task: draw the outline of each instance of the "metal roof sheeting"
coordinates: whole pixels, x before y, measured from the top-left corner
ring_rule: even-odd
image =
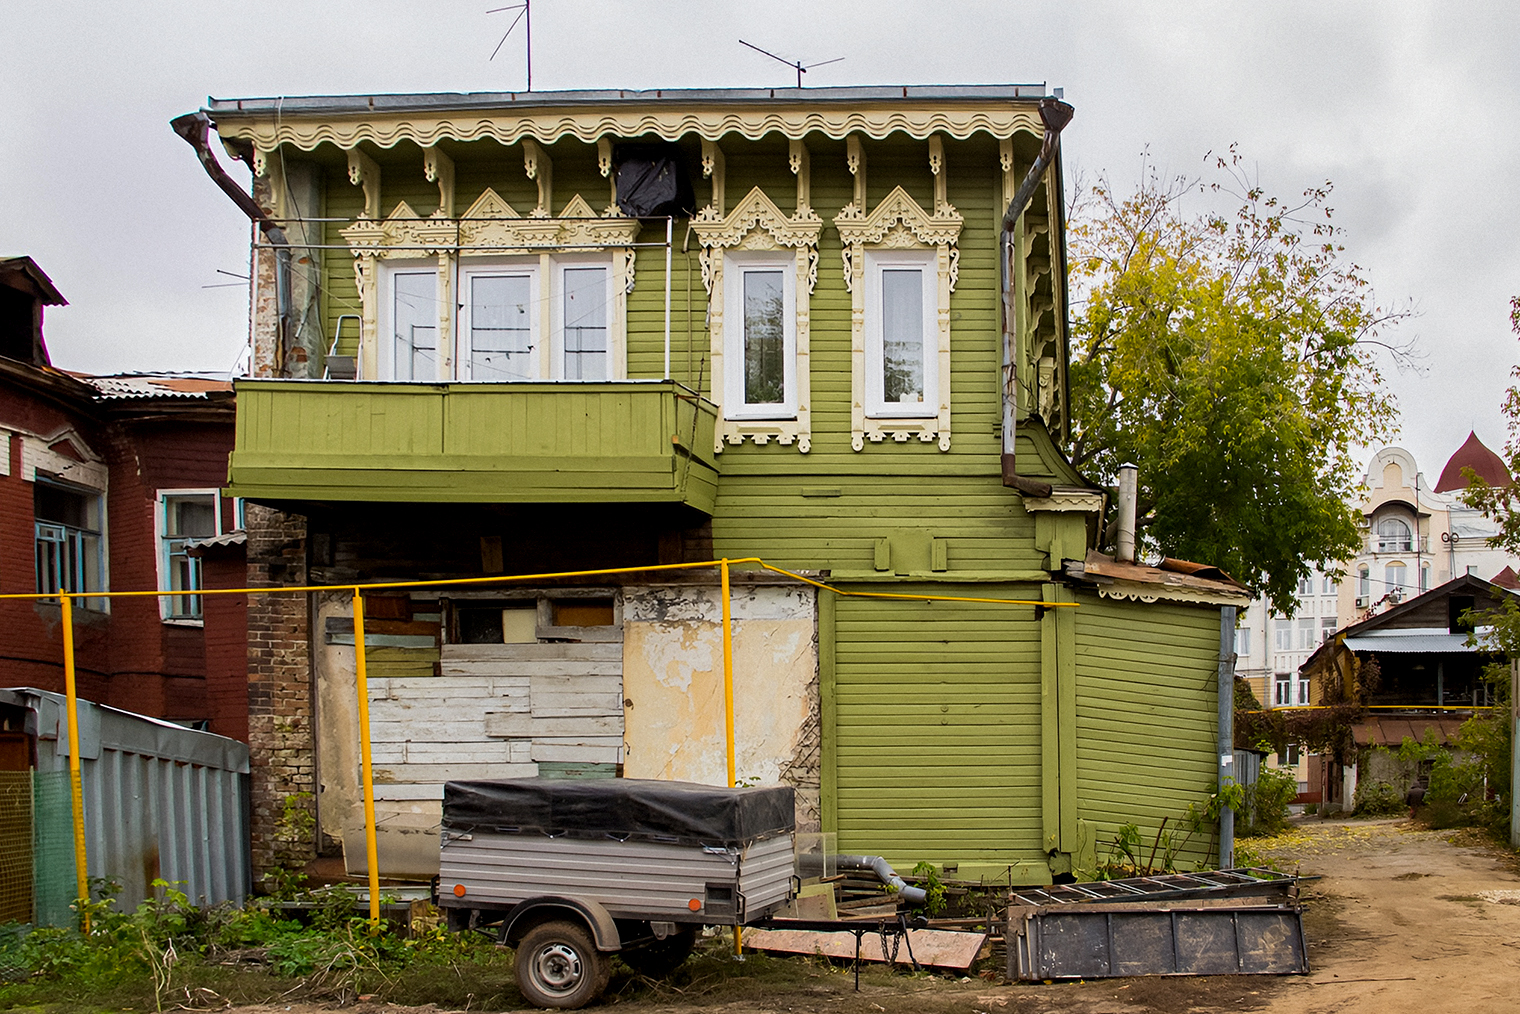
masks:
[[[1345,637],[1345,646],[1354,651],[1369,651],[1399,653],[1472,653],[1477,650],[1468,645],[1468,635],[1464,633],[1451,633],[1444,630],[1400,630],[1396,631],[1381,631]]]
[[[197,904],[242,903],[251,884],[247,808],[249,748],[241,742],[162,720],[81,700],[78,709],[88,871],[90,877],[108,877],[121,885],[117,908],[129,912],[152,893],[151,880],[161,878],[177,885]],[[0,703],[27,708],[26,732],[36,737],[38,773],[69,771],[65,696],[33,688],[0,689]],[[72,916],[65,907],[43,920],[61,925]],[[48,831],[69,836],[68,820]]]
[[[213,393],[230,393],[233,385],[227,380],[192,374],[134,374],[107,376],[73,375],[78,379],[94,388],[99,400],[158,398],[208,399]]]

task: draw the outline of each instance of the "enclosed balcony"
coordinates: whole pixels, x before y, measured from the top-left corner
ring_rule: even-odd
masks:
[[[277,380],[238,381],[236,442],[229,466],[229,494],[273,505],[304,502],[679,503],[711,515],[719,466],[713,451],[716,408],[680,384],[667,380],[588,383],[435,384]]]

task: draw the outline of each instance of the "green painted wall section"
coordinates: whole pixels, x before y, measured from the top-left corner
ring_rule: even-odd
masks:
[[[229,465],[229,494],[265,500],[544,502],[684,502],[708,512],[713,509],[717,475],[712,453],[713,406],[681,393],[674,383],[630,383],[571,386],[552,384],[385,384],[285,381],[239,381],[238,407],[235,449]]]
[[[1075,722],[1078,813],[1098,829],[1099,859],[1121,825],[1136,822],[1148,849],[1165,817],[1168,829],[1176,829],[1189,802],[1203,804],[1216,785],[1216,686],[1219,644],[1219,608],[1160,603],[1142,604],[1081,594],[1075,616],[1076,640]],[[1202,861],[1216,843],[1212,829],[1194,839],[1184,859]]]
[[[1049,879],[1040,842],[1041,730],[1040,642],[1033,607],[872,600],[843,598],[833,604],[833,675],[835,823],[841,852],[883,854],[903,871],[921,860],[981,867],[992,876],[1024,863],[1014,879],[1030,880],[1029,863],[1038,868],[1033,879]],[[1039,599],[1036,585],[992,585],[978,590],[989,597]],[[881,590],[904,591],[900,584]]]

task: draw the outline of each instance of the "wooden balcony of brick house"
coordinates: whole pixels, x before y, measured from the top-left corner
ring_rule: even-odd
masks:
[[[716,407],[675,381],[467,383],[399,383],[249,379],[236,383],[236,439],[229,465],[228,494],[272,505],[307,502],[516,503],[680,503],[712,515],[719,467],[714,450]]]

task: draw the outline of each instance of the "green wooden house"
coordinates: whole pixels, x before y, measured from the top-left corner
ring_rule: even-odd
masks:
[[[1222,639],[1245,590],[1207,568],[1117,562],[1096,552],[1106,493],[1067,465],[1066,297],[1059,156],[1009,230],[1003,217],[1046,140],[1041,86],[416,95],[216,100],[175,124],[219,175],[204,141],[207,123],[255,175],[245,208],[258,223],[253,304],[254,376],[240,382],[229,491],[248,500],[250,580],[272,586],[477,578],[759,557],[842,590],[904,597],[842,596],[747,566],[735,570],[737,776],[798,786],[800,826],[837,833],[838,849],[1033,884],[1090,864],[1124,823],[1150,834],[1213,791],[1219,776],[1217,696]],[[724,779],[717,572],[699,569],[405,589],[367,595],[370,696],[385,872],[428,874],[442,780],[528,774]],[[249,601],[257,862],[347,843],[351,870],[359,860],[352,621],[347,590]],[[294,843],[274,830],[283,807],[315,801],[319,840]]]

